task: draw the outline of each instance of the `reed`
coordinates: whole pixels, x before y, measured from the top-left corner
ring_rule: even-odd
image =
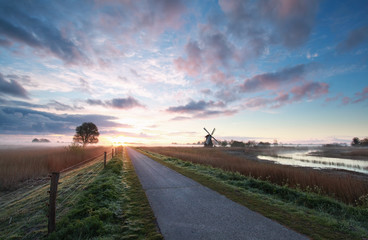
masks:
[[[368,183],[366,177],[358,176],[352,174],[329,171],[323,171],[312,169],[273,164],[273,163],[260,162],[246,159],[229,154],[219,148],[191,148],[169,147],[144,147],[143,149],[160,154],[177,158],[183,160],[206,165],[234,172],[238,172],[246,176],[250,176],[258,179],[267,180],[278,185],[301,189],[305,191],[311,191],[328,195],[349,204],[356,204],[360,197],[368,194]]]
[[[100,155],[105,151],[111,152],[110,147],[89,147],[83,148],[75,146],[71,146],[67,147],[30,148],[12,149],[0,149],[0,190],[11,190],[17,188],[22,181],[46,176],[49,173],[55,171],[60,171],[64,169],[96,156]]]

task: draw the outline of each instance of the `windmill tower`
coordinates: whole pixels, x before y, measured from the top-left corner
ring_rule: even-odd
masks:
[[[215,133],[215,128],[213,129],[212,134],[209,133],[205,127],[204,130],[209,134],[205,136],[206,140],[205,139],[204,147],[213,147],[214,145],[212,141],[213,138],[218,144],[218,141],[213,137],[214,131]]]

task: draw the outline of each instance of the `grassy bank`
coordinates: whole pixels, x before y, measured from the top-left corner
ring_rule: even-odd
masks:
[[[26,184],[17,189],[1,196],[0,201],[0,207],[3,211],[0,211],[0,239],[43,239],[47,233],[47,213],[48,191],[50,187],[49,178],[44,181],[38,182],[34,185]],[[71,171],[64,173],[60,175],[60,182],[58,188],[56,218],[57,222],[73,207],[83,189],[91,183],[103,168],[103,157],[95,159],[96,160]]]
[[[67,147],[56,147],[42,148],[38,147],[17,149],[0,149],[0,191],[13,190],[17,188],[26,180],[47,176],[47,174],[53,171],[59,171],[91,158],[96,157],[103,154],[104,151],[111,152],[111,147],[89,147],[85,148],[74,146]]]
[[[286,184],[290,187],[297,189],[302,189],[308,191],[314,191],[318,193],[323,193],[349,204],[360,203],[361,196],[368,195],[368,183],[366,178],[357,177],[350,175],[343,175],[336,173],[331,173],[327,174],[323,172],[314,169],[300,168],[250,160],[229,154],[224,151],[220,148],[198,148],[164,147],[149,147],[144,149],[195,163],[207,165],[228,171],[237,172],[247,176],[251,176],[258,179],[263,179],[282,186]]]
[[[363,207],[353,207],[329,197],[314,193],[313,188],[309,191],[304,191],[297,189],[289,188],[286,184],[282,186],[266,181],[243,175],[238,173],[191,162],[150,152],[145,149],[139,149],[144,153],[150,157],[184,175],[191,178],[208,187],[224,195],[230,199],[281,223],[282,224],[289,227],[314,239],[363,239],[368,237],[368,209]]]
[[[161,235],[156,231],[156,227],[154,223],[154,218],[143,190],[142,189],[130,161],[120,147],[120,154],[112,159],[91,184],[88,185],[78,198],[78,200],[74,206],[57,224],[57,230],[53,234],[49,236],[49,239],[87,239],[92,238],[115,239],[161,239]]]

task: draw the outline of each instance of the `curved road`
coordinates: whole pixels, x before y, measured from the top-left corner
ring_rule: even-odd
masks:
[[[309,239],[304,236],[289,229],[243,206],[232,201],[212,190],[162,165],[142,154],[128,147],[127,149],[141,183],[145,191],[158,223],[161,232],[166,240],[210,239],[253,239],[258,240],[265,239]]]

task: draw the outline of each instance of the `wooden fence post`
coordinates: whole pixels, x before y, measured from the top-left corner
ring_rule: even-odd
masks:
[[[50,191],[49,203],[48,222],[48,234],[52,233],[55,229],[56,209],[56,201],[57,191],[59,176],[59,172],[52,172],[51,178]]]
[[[104,152],[104,169],[106,166],[106,154],[108,153]]]
[[[114,148],[112,148],[112,159],[114,156]]]

